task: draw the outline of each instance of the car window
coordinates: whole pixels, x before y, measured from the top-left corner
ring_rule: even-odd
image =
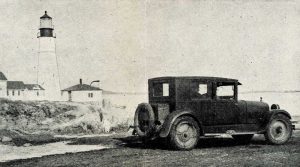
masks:
[[[169,96],[169,83],[154,83],[153,86],[153,96],[156,97],[165,97]]]
[[[162,84],[163,88],[163,96],[169,96],[169,84],[168,83],[164,83]]]
[[[205,83],[192,82],[191,85],[191,98],[194,99],[204,99],[208,98],[208,91],[207,84]]]
[[[234,99],[234,85],[227,85],[225,86],[218,86],[217,89],[216,93],[217,99]]]

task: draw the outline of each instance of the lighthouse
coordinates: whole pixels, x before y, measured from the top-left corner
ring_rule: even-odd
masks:
[[[55,38],[56,38],[53,32],[54,31],[54,27],[52,23],[52,18],[47,14],[46,10],[44,15],[40,17],[40,24],[38,36],[39,41],[38,64],[38,71],[37,78],[38,84],[42,86],[45,90],[45,96],[46,100],[57,101],[61,99],[60,86],[59,69],[58,64],[58,60],[56,54],[56,49]]]

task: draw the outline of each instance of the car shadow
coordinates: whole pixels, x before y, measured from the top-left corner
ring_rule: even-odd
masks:
[[[246,146],[250,148],[259,148],[262,146],[267,144],[264,139],[264,138],[260,137],[256,137],[249,142],[250,143],[242,143],[238,142],[232,138],[223,138],[217,137],[219,138],[200,138],[196,147],[196,149],[199,148],[199,149],[204,148],[212,148],[225,147],[242,146]],[[131,137],[121,138],[116,139],[122,141],[122,143],[120,146],[139,149],[154,149],[171,150],[169,143],[166,139],[162,139],[150,140],[148,141],[145,139],[133,136],[129,136]]]
[[[75,138],[71,139],[69,143],[67,144],[70,145],[117,145],[121,143],[121,141],[116,139],[116,138],[104,136],[97,136],[95,137],[87,137]]]
[[[68,145],[105,145],[115,147],[125,147],[137,149],[155,149],[168,150],[172,150],[169,143],[166,139],[161,139],[161,138],[153,140],[147,140],[146,138],[142,138],[137,136],[121,136],[115,135],[117,136],[107,136],[87,137],[77,138],[71,139]],[[268,145],[265,139],[262,135],[255,135],[252,140],[248,143],[241,143],[237,141],[230,137],[200,138],[196,147],[196,149],[207,148],[216,148],[242,146],[249,148],[259,148],[265,146],[263,145]],[[287,144],[295,144],[293,137]]]

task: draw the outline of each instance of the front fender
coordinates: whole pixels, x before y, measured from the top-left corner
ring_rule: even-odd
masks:
[[[268,111],[268,115],[267,113],[265,121],[264,124],[265,128],[266,127],[270,121],[271,121],[274,116],[278,114],[282,114],[286,116],[290,119],[291,119],[291,116],[287,111],[279,109],[274,109],[276,110],[272,110]]]
[[[168,136],[170,131],[173,124],[177,118],[184,115],[188,115],[194,118],[195,118],[195,117],[192,111],[186,111],[178,110],[180,111],[175,111],[169,114],[164,122],[160,131],[159,136],[163,138]],[[195,120],[198,122],[196,119]]]
[[[281,114],[285,115],[286,116],[290,119],[291,119],[291,116],[287,111],[279,109],[274,109],[276,110],[270,110],[268,116],[269,120],[270,119],[275,115],[280,113]]]

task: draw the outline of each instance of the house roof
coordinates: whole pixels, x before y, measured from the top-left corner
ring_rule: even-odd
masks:
[[[23,82],[21,81],[7,81],[7,89],[25,89],[25,86]]]
[[[25,84],[25,88],[29,90],[46,90],[44,88],[37,84]]]
[[[68,88],[61,90],[64,91],[96,91],[103,90],[97,87],[95,87],[85,84],[78,84],[73,86],[72,86]]]
[[[24,84],[24,82],[20,81],[7,81],[7,89],[21,89],[36,90],[45,90],[44,88],[37,84]]]
[[[0,71],[0,80],[7,80],[6,76]]]

